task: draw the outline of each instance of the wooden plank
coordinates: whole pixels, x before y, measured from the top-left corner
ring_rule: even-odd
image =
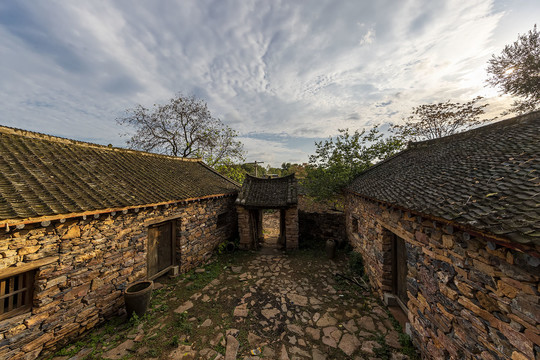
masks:
[[[147,220],[143,222],[143,225],[148,227],[149,226],[159,225],[160,223],[164,223],[164,222],[176,220],[181,218],[185,215],[183,214],[177,214],[179,215],[175,215],[166,217],[160,217],[152,219]]]
[[[172,266],[171,248],[172,236],[172,222],[168,222],[158,227],[157,245],[158,259],[158,267],[157,272],[161,271],[166,268]]]
[[[148,230],[147,242],[148,242],[147,246],[148,250],[147,251],[147,270],[148,276],[152,276],[158,272],[158,262],[157,243],[157,239],[158,231],[156,227],[149,227]]]
[[[17,294],[17,302],[16,307],[19,308],[23,305],[23,298],[25,295],[26,290],[23,284],[24,284],[24,279],[26,278],[27,274],[22,274],[18,276],[17,275],[18,285],[18,289],[20,292],[21,293]]]
[[[234,191],[235,192],[203,196],[194,198],[180,199],[156,203],[145,204],[141,205],[95,210],[90,211],[73,213],[58,215],[51,215],[32,218],[28,218],[19,220],[8,220],[0,221],[0,228],[5,227],[16,227],[17,225],[37,223],[44,221],[51,221],[81,217],[86,216],[92,216],[98,214],[104,214],[122,211],[143,209],[150,207],[168,205],[176,203],[185,203],[231,196],[235,196],[238,192]]]
[[[17,267],[10,267],[0,270],[0,278],[5,278],[19,274],[25,272],[36,269],[43,266],[56,262],[60,258],[57,256],[48,257],[43,259],[36,260],[22,265]]]
[[[27,275],[26,283],[25,285],[27,290],[25,293],[25,297],[24,301],[25,305],[29,308],[31,308],[33,300],[34,282],[34,272],[28,272]]]
[[[14,292],[14,285],[16,278],[14,277],[10,277],[8,281],[9,287],[8,293],[11,294]],[[13,302],[14,298],[11,296],[7,298],[8,302],[8,307],[7,312],[11,311],[13,308]]]
[[[0,296],[4,295],[6,290],[6,279],[2,279],[1,281],[0,279]],[[4,305],[5,301],[2,299],[0,299],[0,315],[4,313]]]

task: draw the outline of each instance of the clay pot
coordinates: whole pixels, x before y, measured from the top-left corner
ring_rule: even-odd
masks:
[[[146,280],[137,282],[131,285],[126,289],[124,293],[124,297],[128,319],[130,319],[134,311],[139,317],[142,317],[148,308],[150,303],[151,294],[153,289],[153,281]]]

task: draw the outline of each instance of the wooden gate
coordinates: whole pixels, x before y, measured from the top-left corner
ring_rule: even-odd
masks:
[[[149,226],[148,231],[148,278],[152,279],[160,276],[166,272],[174,263],[175,255],[174,238],[175,240],[175,229],[174,222],[171,221],[167,222]]]
[[[393,291],[401,303],[401,307],[405,307],[408,301],[407,288],[407,275],[408,271],[407,264],[407,251],[404,239],[394,235],[392,243],[393,257],[393,264],[392,268],[393,276]]]

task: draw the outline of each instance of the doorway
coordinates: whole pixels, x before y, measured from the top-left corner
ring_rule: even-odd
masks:
[[[407,293],[407,275],[408,271],[407,262],[407,252],[405,240],[397,235],[393,234],[392,241],[392,292],[396,297],[401,308],[405,311],[407,311],[408,296]]]
[[[154,279],[162,275],[168,271],[170,267],[174,265],[175,252],[174,243],[176,229],[175,222],[171,221],[152,225],[148,228],[148,256],[147,260],[148,266],[148,279]]]

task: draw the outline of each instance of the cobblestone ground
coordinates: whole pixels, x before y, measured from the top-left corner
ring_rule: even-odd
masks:
[[[114,321],[88,334],[79,343],[68,346],[55,356],[55,360],[92,358],[119,359],[127,358],[140,359],[389,359],[405,359],[416,356],[409,342],[403,349],[396,323],[382,306],[368,292],[336,275],[347,271],[347,256],[341,253],[336,260],[327,260],[321,250],[299,251],[287,254],[271,249],[265,252],[243,253],[232,258],[221,259],[182,278],[169,280],[153,294],[152,308],[144,318],[122,323]]]

